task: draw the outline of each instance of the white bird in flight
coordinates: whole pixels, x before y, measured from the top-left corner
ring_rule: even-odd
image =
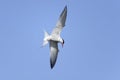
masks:
[[[62,30],[62,29],[65,25],[65,23],[67,15],[67,7],[66,5],[60,16],[57,23],[55,28],[53,30],[50,36],[45,30],[44,33],[45,33],[43,45],[44,47],[47,43],[48,44],[49,41],[50,53],[50,62],[51,70],[53,68],[56,62],[58,53],[59,51],[58,47],[58,43],[61,43],[63,48],[64,43],[64,39],[62,38],[61,38],[60,34]]]

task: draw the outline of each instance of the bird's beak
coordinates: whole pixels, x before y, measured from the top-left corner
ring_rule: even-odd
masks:
[[[62,42],[62,49],[64,45]]]

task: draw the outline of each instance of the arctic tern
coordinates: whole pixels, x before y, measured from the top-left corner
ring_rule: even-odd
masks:
[[[61,14],[55,27],[50,35],[45,31],[44,30],[45,37],[44,35],[44,40],[42,41],[44,41],[42,46],[44,46],[49,43],[50,51],[50,64],[51,70],[53,68],[56,62],[59,50],[58,47],[58,43],[61,43],[63,48],[64,43],[64,39],[62,38],[61,38],[60,34],[62,30],[65,25],[67,14],[67,6],[65,6],[65,7]]]

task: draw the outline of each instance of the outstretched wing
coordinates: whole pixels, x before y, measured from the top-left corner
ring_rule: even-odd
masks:
[[[67,7],[66,5],[60,16],[55,28],[53,29],[52,34],[53,35],[60,35],[60,33],[62,29],[65,25],[67,14]]]
[[[58,51],[58,44],[57,43],[59,42],[54,41],[50,41],[50,62],[51,70],[53,68],[56,62],[59,49]]]

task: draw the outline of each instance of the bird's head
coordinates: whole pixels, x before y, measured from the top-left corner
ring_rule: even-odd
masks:
[[[64,44],[64,39],[63,38],[61,43],[63,48]]]
[[[65,41],[64,43],[64,39],[60,37],[59,40],[59,41],[62,45],[63,48]]]

